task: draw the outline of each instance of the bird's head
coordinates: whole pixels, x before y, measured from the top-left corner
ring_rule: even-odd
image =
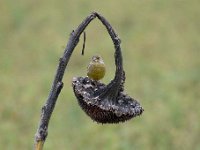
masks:
[[[92,57],[92,61],[95,62],[103,62],[103,60],[101,56],[100,55],[96,55]]]

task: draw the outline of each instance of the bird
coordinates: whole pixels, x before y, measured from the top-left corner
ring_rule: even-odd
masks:
[[[96,55],[92,57],[91,61],[88,66],[87,69],[87,76],[91,79],[95,81],[97,81],[101,79],[105,76],[106,68],[103,60],[101,56],[100,55]]]

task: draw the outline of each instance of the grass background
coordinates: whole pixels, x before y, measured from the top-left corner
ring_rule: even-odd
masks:
[[[86,76],[86,68],[91,56],[95,54],[101,54],[107,66],[107,74],[102,82],[108,83],[113,77],[114,71],[113,46],[105,29],[98,20],[93,21],[87,29],[87,39],[85,57],[81,57],[82,38],[71,58],[64,79],[64,87],[60,95],[50,122],[49,133],[44,148],[50,150],[56,149],[91,150],[95,149],[108,150],[130,150],[134,149],[143,150],[167,150],[171,149],[178,150],[200,150],[200,144],[200,75],[200,17],[199,0],[169,0],[165,1],[157,0],[107,1],[83,1],[73,0],[48,1],[2,0],[0,4],[0,96],[0,149],[14,150],[18,149],[23,150],[32,149],[40,114],[40,110],[48,95],[59,59],[68,40],[69,35],[91,11],[97,11],[107,18],[116,30],[122,40],[122,46],[124,61],[124,66],[127,77],[125,86],[127,93],[140,101],[145,110],[142,116],[122,124],[110,125],[97,124],[84,114],[78,105],[71,87],[72,76]]]

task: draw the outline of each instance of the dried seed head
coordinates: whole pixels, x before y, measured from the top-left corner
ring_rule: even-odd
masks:
[[[144,110],[143,109],[138,102],[129,96],[124,93],[123,90],[120,90],[116,99],[111,99],[108,97],[100,98],[100,95],[95,95],[96,91],[104,89],[107,86],[97,81],[92,80],[87,77],[83,78],[84,77],[79,77],[77,78],[73,78],[72,84],[74,92],[78,100],[78,102],[81,107],[86,113],[89,116],[95,121],[99,123],[116,123],[123,122],[137,116],[141,115]]]

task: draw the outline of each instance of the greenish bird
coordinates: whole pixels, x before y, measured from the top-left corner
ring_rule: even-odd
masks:
[[[97,81],[103,78],[105,74],[106,70],[106,68],[103,60],[101,56],[97,55],[93,56],[91,61],[88,66],[87,71],[87,75],[89,78],[94,80]]]

